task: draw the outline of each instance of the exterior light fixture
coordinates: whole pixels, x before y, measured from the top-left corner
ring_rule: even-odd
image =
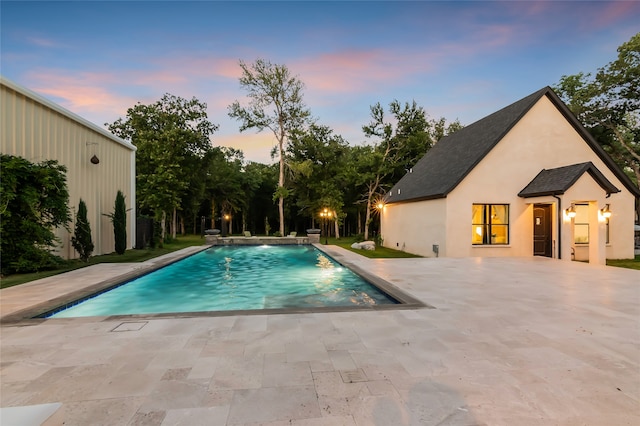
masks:
[[[376,205],[377,209],[382,210],[384,208],[384,204],[381,202],[380,202]]]
[[[319,214],[323,223],[325,230],[325,245],[329,244],[328,243],[328,223],[332,216],[332,212],[330,211],[326,208],[324,208]]]
[[[576,210],[573,204],[568,208],[566,210],[566,215],[570,218],[575,218],[576,214]]]
[[[90,162],[95,165],[99,164],[100,160],[99,159],[95,153],[95,148],[94,150],[94,155],[91,157]],[[98,142],[91,142],[87,141],[85,144],[86,146],[93,145],[98,145]]]
[[[229,235],[232,233],[230,227],[230,222],[231,216],[228,214],[223,214],[221,218],[222,236],[225,237],[229,234]]]
[[[609,208],[609,204],[606,204],[604,208],[602,209],[601,210],[601,214],[604,218],[608,218],[607,219],[611,217],[612,213]]]

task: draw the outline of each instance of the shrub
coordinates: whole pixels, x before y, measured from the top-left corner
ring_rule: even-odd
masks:
[[[61,259],[50,252],[59,242],[54,233],[55,228],[60,227],[67,229],[71,216],[68,205],[68,193],[66,179],[66,168],[53,160],[47,160],[40,163],[32,163],[24,158],[1,154],[0,159],[2,174],[0,181],[0,256],[2,260],[1,270],[3,274],[18,272],[29,272],[56,267]]]
[[[110,217],[114,228],[115,246],[115,250],[117,254],[124,254],[127,245],[126,238],[127,240],[126,227],[126,211],[125,197],[120,189],[117,193],[113,213],[103,215]]]
[[[94,245],[92,241],[90,224],[87,218],[87,208],[85,202],[80,198],[76,220],[74,234],[71,239],[72,244],[74,248],[79,254],[81,260],[87,262],[89,259],[94,248]]]

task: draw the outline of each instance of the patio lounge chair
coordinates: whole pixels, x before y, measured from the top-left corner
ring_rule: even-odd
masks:
[[[297,233],[296,231],[292,231],[288,236],[291,237],[296,237]]]

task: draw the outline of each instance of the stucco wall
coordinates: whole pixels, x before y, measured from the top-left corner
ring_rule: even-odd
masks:
[[[446,213],[446,199],[441,199],[409,203],[389,204],[385,206],[382,216],[382,235],[385,247],[400,250],[427,257],[435,257],[436,255],[433,251],[433,244],[439,245],[439,256],[445,256],[447,252],[445,223]]]
[[[544,96],[505,136],[470,173],[467,177],[448,197],[447,213],[449,218],[447,224],[448,248],[451,256],[532,256],[532,210],[527,200],[516,196],[542,169],[548,169],[590,161],[622,192],[605,199],[606,194],[589,175],[585,175],[565,194],[561,196],[564,210],[573,202],[584,201],[597,201],[601,209],[608,202],[614,215],[611,219],[611,243],[607,249],[607,258],[633,257],[632,239],[634,198],[548,99]],[[470,241],[471,203],[510,203],[510,248],[495,246],[485,247],[471,246]],[[554,214],[553,226],[557,227]]]
[[[25,89],[4,80],[0,86],[0,151],[5,154],[23,157],[32,162],[55,160],[67,167],[67,183],[70,197],[69,202],[74,218],[80,198],[86,202],[95,248],[93,254],[98,255],[113,252],[115,248],[113,227],[109,218],[102,215],[113,212],[116,194],[119,189],[123,192],[128,209],[135,207],[135,147],[84,120]],[[70,243],[71,233],[59,228],[57,235],[63,242],[58,254],[66,259],[78,257]],[[135,208],[128,212],[127,234],[129,247],[134,246],[135,232]],[[100,159],[96,166],[89,161],[94,154]]]
[[[445,231],[437,230],[430,226],[409,229],[390,225],[384,220],[383,233],[394,240],[429,241],[446,236],[446,240],[440,243],[447,248],[439,253],[451,257],[486,256],[531,256],[533,252],[533,202],[541,202],[516,196],[541,170],[590,161],[622,192],[606,198],[604,192],[589,175],[585,175],[566,194],[561,195],[563,211],[573,202],[593,200],[596,211],[608,203],[613,213],[610,223],[610,243],[606,249],[606,257],[611,258],[626,258],[633,257],[634,198],[547,97],[542,97],[532,108],[504,137],[447,197],[443,213],[432,210],[431,201],[395,204],[388,206],[386,211],[393,211],[395,222],[401,222],[401,217],[410,217],[413,223],[424,215],[414,209],[423,209],[430,214],[439,214],[446,218]],[[510,241],[509,245],[473,246],[471,242],[472,203],[485,204],[510,204]],[[571,223],[563,220],[562,233],[562,255],[564,259],[570,258],[571,242]],[[552,220],[554,248],[558,245],[557,221],[558,205],[554,197],[546,197],[544,202],[553,205]],[[437,223],[443,219],[430,218],[429,223]]]

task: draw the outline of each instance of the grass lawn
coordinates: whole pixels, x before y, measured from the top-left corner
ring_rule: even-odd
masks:
[[[354,249],[350,247],[357,240],[352,237],[343,237],[339,239],[331,238],[328,239],[328,245],[336,245],[369,258],[411,258],[422,257],[404,252],[383,247],[377,246],[374,251],[366,250]],[[321,240],[321,244],[324,244],[324,236]]]
[[[32,273],[14,274],[1,278],[0,283],[0,288],[4,288],[32,281],[100,263],[130,263],[141,262],[175,251],[191,246],[204,244],[204,239],[199,236],[188,235],[186,236],[180,236],[175,240],[169,243],[165,243],[163,248],[145,249],[139,250],[133,249],[127,250],[124,254],[120,255],[115,253],[91,257],[86,263],[76,259],[67,261],[57,269]]]
[[[633,269],[640,270],[640,255],[636,255],[634,259],[608,259],[606,263],[608,266],[612,266],[628,268]]]

